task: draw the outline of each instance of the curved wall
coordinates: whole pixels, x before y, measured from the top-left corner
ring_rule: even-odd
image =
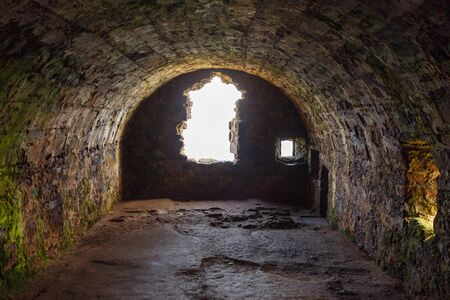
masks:
[[[166,84],[141,103],[127,125],[121,143],[121,174],[124,199],[134,199],[169,198],[189,200],[196,199],[235,199],[258,198],[276,201],[288,201],[297,203],[306,208],[312,208],[309,190],[311,179],[308,174],[307,155],[304,157],[305,163],[291,166],[275,161],[276,138],[301,137],[308,141],[306,132],[295,107],[283,93],[265,81],[255,76],[236,71],[226,70],[201,70],[177,77]],[[177,131],[177,126],[187,119],[185,91],[189,90],[196,84],[205,82],[217,71],[231,79],[238,89],[242,91],[244,96],[236,104],[236,128],[232,131],[237,140],[237,161],[206,164],[192,162],[180,153],[184,143]]]
[[[64,0],[22,0],[3,3],[0,19],[0,164],[0,213],[1,227],[0,244],[1,278],[7,285],[39,265],[43,258],[68,245],[88,228],[117,198],[119,183],[118,146],[126,121],[140,102],[174,77],[190,71],[206,68],[230,68],[257,75],[278,87],[300,108],[312,142],[320,152],[320,159],[329,171],[330,221],[353,239],[357,245],[391,272],[404,279],[411,293],[449,294],[450,236],[450,172],[449,35],[448,0],[413,1],[288,1],[169,1],[153,2],[120,0],[79,2]],[[409,226],[403,211],[406,195],[406,163],[402,154],[402,143],[416,140],[427,142],[440,172],[437,184],[437,214],[434,224],[435,236],[425,242],[421,237],[423,228]]]

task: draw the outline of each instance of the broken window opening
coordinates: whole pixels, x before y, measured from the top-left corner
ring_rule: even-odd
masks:
[[[187,99],[186,104],[187,120],[181,124],[178,129],[180,135],[182,136],[183,146],[180,153],[186,156],[188,160],[205,164],[230,161],[235,162],[237,158],[237,123],[236,114],[237,110],[236,105],[237,101],[242,98],[242,94],[232,82],[230,78],[222,74],[214,73],[210,79],[194,85],[191,89],[185,92]]]

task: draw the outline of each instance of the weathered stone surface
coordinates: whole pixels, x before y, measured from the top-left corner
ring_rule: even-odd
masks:
[[[238,199],[257,198],[269,200],[295,202],[310,210],[314,208],[309,192],[310,182],[307,164],[307,152],[304,157],[304,164],[288,165],[275,160],[276,144],[277,138],[300,137],[308,141],[306,130],[293,104],[279,90],[257,77],[240,72],[228,70],[201,70],[180,76],[171,81],[141,103],[128,123],[122,139],[121,154],[122,193],[125,200],[141,199],[169,198],[186,200],[195,199]],[[236,105],[236,116],[233,130],[236,161],[204,164],[191,161],[181,154],[183,143],[179,128],[189,115],[189,103],[184,93],[195,85],[207,82],[214,74],[221,74],[230,78],[243,95]]]
[[[403,145],[404,150],[407,162],[407,171],[406,175],[407,179],[406,188],[405,216],[410,217],[420,217],[432,222],[436,216],[437,208],[436,198],[437,194],[437,184],[436,179],[440,174],[438,169],[435,164],[428,144],[421,141],[415,141]]]
[[[450,234],[450,157],[448,107],[449,95],[449,37],[448,0],[387,2],[383,1],[236,1],[134,1],[122,0],[78,2],[64,0],[6,1],[2,2],[0,16],[0,257],[2,289],[9,286],[36,267],[45,257],[66,246],[93,223],[98,216],[109,209],[119,190],[119,142],[127,119],[140,102],[169,80],[187,72],[204,68],[231,68],[260,76],[283,90],[301,111],[312,143],[320,153],[321,162],[329,171],[329,220],[352,237],[355,243],[394,274],[403,278],[412,294],[433,294],[444,299],[449,296]],[[401,151],[402,141],[427,140],[440,175],[437,180],[437,214],[434,222],[435,236],[429,243],[409,238],[416,231],[404,219],[407,167]],[[415,255],[402,255],[406,249],[418,248]]]
[[[342,298],[361,299],[402,299],[406,297],[399,280],[388,276],[344,237],[331,229],[323,218],[303,218],[304,224],[301,228],[278,229],[264,228],[242,229],[234,224],[212,227],[206,215],[215,207],[220,206],[224,214],[246,214],[248,209],[260,205],[276,206],[276,211],[289,211],[293,218],[301,218],[295,206],[264,202],[260,200],[218,201],[172,201],[165,199],[152,201],[128,201],[119,203],[110,214],[114,217],[126,216],[126,221],[118,223],[109,222],[110,216],[103,218],[74,248],[70,250],[16,298],[25,300],[36,298],[57,299],[128,298],[135,299],[150,297],[154,299],[212,299],[216,298],[249,299],[309,299],[313,298],[328,299]],[[147,210],[161,210],[161,215],[150,215]]]

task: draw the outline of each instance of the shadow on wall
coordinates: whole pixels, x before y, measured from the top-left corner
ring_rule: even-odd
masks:
[[[124,199],[146,199],[167,197],[181,200],[200,199],[233,199],[258,198],[279,201],[294,201],[306,208],[311,208],[313,204],[309,191],[310,179],[307,163],[286,164],[276,159],[277,146],[281,137],[303,138],[307,146],[307,132],[294,105],[280,90],[258,77],[237,71],[225,70],[200,70],[175,78],[141,103],[128,123],[124,133],[121,148],[122,194]],[[204,164],[189,160],[182,154],[183,140],[180,134],[188,117],[191,103],[186,96],[186,92],[198,83],[204,83],[213,76],[217,74],[231,80],[244,95],[236,104],[236,118],[230,122],[230,136],[231,148],[236,158],[234,162],[223,162]]]

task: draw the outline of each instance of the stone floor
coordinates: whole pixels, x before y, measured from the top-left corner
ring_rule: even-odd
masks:
[[[404,294],[398,281],[385,275],[373,262],[369,260],[346,238],[328,227],[324,219],[304,217],[294,206],[282,206],[257,200],[180,202],[168,200],[132,201],[119,204],[111,214],[105,217],[72,249],[66,252],[35,280],[28,290],[17,299],[91,299],[95,298],[114,299],[405,299]]]

